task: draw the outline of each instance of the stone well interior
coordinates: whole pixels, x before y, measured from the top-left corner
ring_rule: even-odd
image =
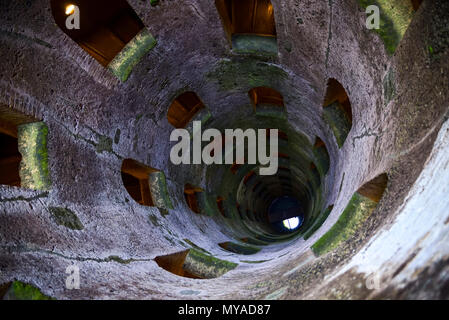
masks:
[[[86,1],[37,0],[0,2],[0,298],[9,299],[449,299],[449,2],[444,0],[270,0],[150,0]],[[170,140],[172,130],[184,128],[193,137],[196,123],[205,129],[216,128],[222,135],[211,156],[220,150],[225,158],[225,129],[258,129],[271,147],[274,129],[278,131],[277,172],[273,175],[260,175],[261,163],[195,164],[173,164],[169,155],[176,142]],[[380,29],[367,29],[368,6],[374,5],[380,10]],[[73,24],[79,13],[80,28],[67,28],[67,18]],[[79,273],[79,289],[66,280]]]

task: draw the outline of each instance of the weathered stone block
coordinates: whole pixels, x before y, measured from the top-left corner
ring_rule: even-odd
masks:
[[[156,171],[158,172],[153,172],[149,174],[149,183],[151,194],[152,199],[155,206],[159,208],[170,209],[174,209],[168,192],[165,174],[161,171]]]
[[[184,269],[192,274],[205,279],[215,278],[219,277],[233,269],[237,267],[238,264],[231,262],[219,259],[192,248],[187,255],[183,267]]]
[[[36,122],[18,126],[18,149],[22,156],[22,160],[20,166],[21,187],[38,190],[49,190],[51,186],[50,176],[48,166],[48,159],[47,142],[48,128],[44,122]]]
[[[121,50],[113,60],[109,63],[108,68],[120,81],[125,82],[128,78],[133,69],[146,54],[155,46],[157,42],[148,30],[144,28]]]
[[[268,56],[277,56],[278,50],[277,41],[275,37],[268,36],[236,34],[232,36],[232,44],[233,52],[241,54],[248,54]]]

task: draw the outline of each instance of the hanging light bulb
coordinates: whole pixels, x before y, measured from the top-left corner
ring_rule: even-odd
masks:
[[[269,12],[267,12],[270,17],[273,13],[273,5],[270,3],[268,6],[268,10],[267,11]]]
[[[70,15],[74,13],[75,11],[75,5],[71,4],[67,5],[65,9],[65,13],[66,15]]]

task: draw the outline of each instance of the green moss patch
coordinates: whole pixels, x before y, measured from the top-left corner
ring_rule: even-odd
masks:
[[[49,210],[55,222],[59,225],[61,225],[73,230],[81,230],[85,227],[83,225],[75,213],[69,209],[60,207],[49,207]]]
[[[225,243],[220,243],[219,246],[227,251],[239,254],[245,255],[249,255],[254,254],[260,251],[260,248],[255,247],[247,245],[244,245],[232,242],[223,242]]]
[[[54,300],[56,299],[45,295],[37,288],[29,284],[19,281],[13,281],[10,286],[3,298],[5,300]]]
[[[396,93],[395,82],[395,78],[394,73],[392,69],[389,69],[383,81],[383,85],[384,99],[385,105],[389,105],[387,104],[395,97]]]
[[[42,122],[35,122],[18,126],[18,149],[22,156],[22,160],[20,164],[20,169],[21,187],[38,190],[49,190],[51,186],[50,176],[48,166],[48,158],[47,143],[48,127]]]
[[[215,216],[220,215],[220,212],[215,199],[217,198],[212,195],[209,195],[205,192],[198,192],[197,195],[198,206],[201,214],[209,216]]]
[[[96,145],[96,152],[100,153],[107,152],[112,152],[113,149],[112,148],[113,142],[111,138],[106,136],[100,135],[98,137],[98,142]]]
[[[328,171],[330,166],[330,158],[328,153],[325,147],[317,147],[313,149],[313,152],[315,156],[316,161],[316,165],[320,173],[320,174],[324,176]]]
[[[255,111],[256,115],[259,116],[274,118],[285,120],[287,119],[287,115],[284,107],[276,106],[278,105],[262,104],[258,104]]]
[[[192,248],[187,255],[183,265],[183,268],[190,273],[204,279],[216,278],[221,276],[226,273],[232,270],[238,266],[238,264],[231,262],[219,259]]]
[[[318,256],[328,252],[334,249],[355,234],[357,230],[373,211],[376,207],[377,203],[363,196],[356,192],[351,199],[338,220],[331,229],[316,242],[311,247],[312,251]]]
[[[160,226],[160,224],[157,217],[155,215],[149,214],[148,216],[149,220],[153,226],[158,227]]]
[[[252,88],[261,86],[272,87],[288,78],[288,74],[283,69],[271,64],[258,61],[254,59],[247,58],[231,59],[222,59],[215,68],[206,75],[207,79],[218,83],[222,91],[237,90],[241,90],[242,87]]]
[[[347,117],[343,109],[338,102],[336,102],[328,106],[323,108],[323,117],[325,121],[330,127],[333,132],[337,142],[337,146],[338,145],[340,149],[343,145],[351,129],[351,123]]]
[[[240,260],[241,262],[251,264],[256,264],[263,263],[271,260],[258,260],[254,261],[246,260]]]
[[[191,241],[192,240],[187,239],[183,239],[186,243],[192,247],[205,253],[210,255],[212,254],[208,251],[200,247]]]
[[[414,12],[412,4],[410,0],[358,0],[360,6],[365,9],[370,5],[375,5],[379,7],[380,11],[380,29],[373,29],[380,37],[384,43],[386,50],[390,55],[394,54],[396,49],[404,35],[413,17]]]
[[[174,209],[170,198],[168,192],[165,174],[161,171],[158,171],[150,173],[149,178],[149,183],[151,194],[152,199],[155,206],[159,208]]]
[[[157,42],[148,30],[145,28],[137,34],[117,55],[113,60],[109,63],[108,68],[120,81],[125,82],[128,78],[133,69],[144,56],[155,46]]]

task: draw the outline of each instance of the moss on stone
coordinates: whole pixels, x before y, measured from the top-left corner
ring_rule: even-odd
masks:
[[[287,120],[287,115],[284,107],[280,107],[275,105],[263,104],[258,104],[256,108],[255,112],[257,116],[260,116],[272,118],[277,118],[283,120]]]
[[[212,254],[208,251],[200,247],[191,241],[192,240],[187,239],[183,239],[186,243],[192,247],[205,253],[210,255]]]
[[[254,247],[255,246],[244,245],[232,242],[226,242],[219,245],[226,250],[235,253],[245,255],[249,255],[254,254],[260,251],[260,248]]]
[[[266,262],[271,260],[271,259],[269,260],[258,260],[254,261],[246,260],[240,260],[240,262],[251,264],[257,264]]]
[[[330,166],[330,160],[329,155],[324,147],[313,148],[313,152],[315,156],[316,161],[316,165],[320,173],[320,174],[324,176],[328,171]]]
[[[107,261],[111,261],[116,262],[122,264],[128,264],[132,262],[134,260],[130,259],[126,259],[126,260],[121,258],[118,256],[110,256],[104,260]]]
[[[283,69],[271,64],[258,61],[254,59],[244,58],[238,59],[236,58],[231,60],[227,59],[220,60],[216,67],[205,76],[211,81],[218,82],[221,90],[226,91],[237,89],[244,87],[252,88],[262,86],[272,87],[288,78],[288,74]]]
[[[173,209],[173,206],[170,197],[168,193],[167,185],[165,175],[162,171],[152,172],[149,176],[149,183],[151,194],[152,199],[155,206],[159,208]]]
[[[11,283],[10,287],[7,292],[3,298],[5,300],[56,300],[56,299],[45,295],[37,288],[29,284],[19,281],[15,281]]]
[[[169,215],[170,212],[168,212],[170,211],[164,208],[158,208],[161,215],[161,216],[165,217],[165,216]]]
[[[109,64],[108,67],[111,71],[120,81],[125,82],[128,78],[134,67],[156,44],[157,42],[148,30],[144,28],[125,46]]]
[[[148,216],[149,220],[155,227],[159,227],[160,225],[158,221],[158,219],[155,215],[149,214]]]
[[[236,35],[233,35],[232,40],[233,53],[244,54],[261,56],[274,57],[278,55],[278,49],[276,37],[253,35],[245,35],[240,34]]]
[[[81,230],[85,227],[83,225],[75,213],[69,209],[60,207],[49,207],[49,211],[54,219],[55,222],[59,225],[61,225],[73,230]]]
[[[118,144],[120,140],[121,130],[119,129],[117,129],[115,133],[114,139],[114,143],[117,144]]]
[[[337,142],[337,146],[338,145],[340,149],[343,145],[351,129],[351,124],[349,120],[346,116],[343,110],[340,106],[338,102],[337,102],[328,106],[323,109],[323,117],[326,122],[330,127],[333,132]]]
[[[264,297],[264,300],[278,300],[282,298],[287,291],[288,289],[288,287],[283,287],[269,294]]]
[[[360,6],[366,9],[370,5],[375,5],[379,7],[380,11],[380,28],[372,30],[378,33],[385,45],[386,51],[391,55],[394,53],[405,33],[412,19],[414,12],[412,4],[410,0],[397,0],[393,1],[389,0],[358,0]]]
[[[356,192],[353,196],[342,214],[332,228],[317,241],[313,244],[311,248],[315,254],[318,256],[328,252],[339,246],[340,244],[348,239],[355,234],[357,230],[373,211],[376,207],[377,203],[363,196]]]
[[[332,210],[332,207],[329,207],[320,214],[312,225],[306,232],[303,237],[304,239],[305,240],[306,240],[312,236],[322,225],[325,222]]]
[[[51,186],[50,176],[48,166],[48,157],[47,144],[48,128],[44,122],[35,122],[18,126],[18,149],[22,156],[22,160],[20,164],[20,169],[21,187],[38,190],[49,190]]]
[[[112,152],[112,147],[113,143],[112,139],[106,136],[100,135],[98,137],[98,141],[96,145],[96,152],[100,153],[107,152]]]
[[[183,265],[183,268],[187,271],[201,278],[209,279],[219,277],[228,272],[232,270],[238,266],[238,264],[213,257],[193,248],[192,247],[187,255]]]
[[[198,206],[201,214],[209,216],[215,216],[220,215],[220,213],[215,199],[217,198],[212,195],[209,195],[205,192],[198,192],[197,195]]]
[[[394,73],[392,69],[389,69],[383,81],[383,85],[384,101],[386,106],[395,96],[396,94],[395,82],[395,78]]]

